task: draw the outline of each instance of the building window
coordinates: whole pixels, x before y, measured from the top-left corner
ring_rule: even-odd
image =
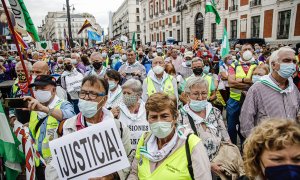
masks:
[[[211,30],[212,34],[211,36],[211,40],[213,43],[216,39],[216,23],[212,23],[211,26]]]
[[[172,37],[172,31],[169,31],[169,37]]]
[[[190,43],[190,28],[187,28],[187,34],[186,32],[187,36],[187,43]]]
[[[137,38],[139,41],[140,37],[140,34],[137,34]]]
[[[237,2],[237,0],[231,0],[231,5],[233,6],[238,5]]]
[[[288,11],[283,11],[278,13],[278,20],[277,35],[277,39],[288,39],[289,35],[290,23],[291,14],[291,10],[286,10]]]
[[[159,6],[157,1],[156,3],[156,13],[155,11],[156,15],[158,12],[158,8]]]
[[[154,41],[154,35],[152,33],[152,41]]]
[[[136,13],[139,13],[139,8],[136,8]]]
[[[177,41],[181,41],[180,34],[180,30],[177,30]]]
[[[230,32],[231,35],[231,39],[236,39],[237,37],[237,20],[231,20],[230,24],[231,30],[231,34]]]
[[[156,38],[157,36],[156,41],[160,41],[159,38],[159,33],[157,33],[156,36]]]
[[[139,16],[135,17],[137,18],[137,22],[141,21],[140,20]]]
[[[165,41],[165,32],[163,32],[163,41]]]
[[[251,37],[254,38],[259,38],[260,28],[260,16],[255,16],[251,18]]]
[[[139,1],[141,0],[136,0],[136,5],[139,5]]]
[[[140,25],[137,25],[137,31],[140,31]]]

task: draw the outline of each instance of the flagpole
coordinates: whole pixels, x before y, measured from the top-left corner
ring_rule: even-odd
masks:
[[[9,28],[11,31],[12,36],[18,52],[19,58],[20,56],[21,63],[25,73],[25,76],[27,81],[28,87],[30,83],[29,78],[28,72],[25,65],[21,51],[19,46],[17,40],[14,28],[12,24],[10,16],[6,5],[5,0],[1,0],[7,19],[7,23],[8,21]],[[32,96],[33,98],[34,96],[33,92],[31,88],[29,88],[30,92]]]

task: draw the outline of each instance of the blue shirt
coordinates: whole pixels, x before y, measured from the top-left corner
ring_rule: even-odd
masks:
[[[74,111],[73,105],[69,102],[64,100],[60,107],[61,112],[62,110],[63,119],[68,119],[76,115]],[[40,130],[40,135],[37,142],[35,143],[38,143],[38,150],[42,155],[42,143],[43,141],[46,136],[46,129],[48,118],[47,116],[46,118],[42,124],[41,123]],[[56,129],[55,132],[53,133],[56,133]]]

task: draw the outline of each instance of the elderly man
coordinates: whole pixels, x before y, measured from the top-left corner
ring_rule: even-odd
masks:
[[[182,64],[183,60],[181,57],[182,56],[177,55],[179,54],[177,50],[178,49],[174,49],[174,47],[171,51],[171,56],[165,59],[167,60],[164,61],[169,62],[170,62],[174,65],[176,72],[177,72],[179,68]]]
[[[149,72],[147,77],[143,82],[143,91],[142,98],[145,103],[149,97],[153,94],[157,92],[164,92],[170,95],[174,95],[178,100],[177,80],[168,74],[164,71],[164,61],[162,57],[158,56],[153,59],[152,64],[152,68]]]
[[[28,96],[23,98],[28,102],[28,109],[26,109],[30,111],[30,118],[29,125],[30,133],[33,138],[35,142],[35,148],[40,154],[46,163],[46,170],[44,170],[45,167],[40,164],[39,158],[35,158],[36,174],[37,179],[44,179],[45,173],[53,171],[54,169],[50,164],[52,159],[49,147],[49,141],[57,138],[58,136],[56,132],[60,121],[73,117],[75,115],[72,104],[67,101],[61,100],[56,94],[56,85],[55,78],[51,76],[47,75],[38,75],[35,80],[29,87],[35,87],[35,98]]]
[[[86,72],[86,68],[82,62],[81,63],[81,58],[79,54],[77,53],[73,53],[71,54],[72,64],[73,64],[76,66],[74,67],[81,71],[82,75],[83,74]]]
[[[34,64],[33,65],[32,70],[32,74],[33,80],[39,75],[50,75],[50,73],[49,68],[47,63],[43,61],[39,61]],[[67,100],[67,94],[65,90],[60,86],[57,86],[56,89],[56,93],[58,94],[56,94],[60,99]]]
[[[71,59],[69,58],[65,58],[64,62],[64,66],[65,70],[61,76],[61,84],[63,88],[64,89],[65,89],[70,96],[72,102],[74,107],[74,110],[76,114],[79,113],[78,104],[79,97],[78,96],[79,90],[80,92],[81,85],[83,78],[83,74],[82,74],[79,72],[78,71],[71,62]]]
[[[60,56],[58,57],[57,58],[56,66],[55,64],[52,68],[52,73],[55,74],[62,74],[64,70],[64,62],[63,57]]]
[[[25,72],[20,61],[16,64],[15,70],[16,70],[17,77],[18,77],[12,87],[12,92],[10,96],[12,98],[20,98],[25,96],[29,96],[31,95],[28,87],[28,83],[26,79]],[[12,123],[14,120],[18,120],[20,122],[24,124],[29,122],[30,113],[27,111],[19,109],[14,109],[10,108],[9,111],[9,116]],[[30,76],[29,78],[30,83],[32,79],[31,75],[32,67],[31,63],[25,60],[24,63],[25,63],[25,67]]]
[[[128,49],[127,52],[127,62],[120,67],[119,71],[121,75],[123,78],[123,83],[127,80],[131,78],[140,79],[138,80],[142,81],[145,79],[146,73],[145,67],[137,61],[136,60],[136,56],[135,52],[132,49]]]
[[[247,95],[242,107],[240,118],[241,128],[241,132],[244,137],[248,137],[252,129],[265,119],[272,118],[280,118],[294,120],[299,116],[300,94],[291,77],[296,70],[296,65],[294,64],[295,58],[295,51],[288,47],[283,47],[278,50],[273,52],[270,58],[270,66],[272,70],[272,73],[268,75],[262,77],[260,81],[256,83],[251,87],[247,93]]]
[[[183,76],[181,77],[185,79],[187,78],[193,74],[193,72],[191,68],[192,60],[193,56],[193,52],[191,51],[187,51],[184,55],[184,62],[182,62],[182,64],[179,68],[177,72],[177,74]]]
[[[237,144],[237,133],[238,135],[237,125],[239,125],[239,118],[241,107],[240,102],[241,96],[241,92],[249,89],[252,84],[252,74],[255,68],[257,67],[258,63],[253,57],[253,53],[254,51],[251,44],[243,44],[241,51],[241,58],[237,61],[233,63],[229,66],[228,73],[228,81],[230,89],[230,97],[227,103],[227,108],[226,106],[227,114],[227,120],[228,130],[232,143]],[[239,137],[243,142],[243,138],[239,132]]]
[[[91,70],[85,73],[85,75],[96,75],[102,78],[104,78],[104,76],[107,70],[107,67],[103,66],[103,64],[105,61],[105,59],[103,59],[101,53],[99,52],[93,52],[90,57],[91,62],[93,67],[92,68]]]

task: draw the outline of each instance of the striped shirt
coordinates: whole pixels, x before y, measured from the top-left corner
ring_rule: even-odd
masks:
[[[281,93],[259,82],[258,82],[251,86],[247,94],[241,110],[240,117],[241,132],[244,137],[248,137],[252,129],[259,124],[262,120],[270,118],[280,118],[287,119],[296,120],[298,112],[299,112],[300,96],[299,92],[297,88],[291,80],[288,85],[293,86],[293,90],[288,93]],[[275,83],[277,83],[275,79],[270,75],[270,79]]]

